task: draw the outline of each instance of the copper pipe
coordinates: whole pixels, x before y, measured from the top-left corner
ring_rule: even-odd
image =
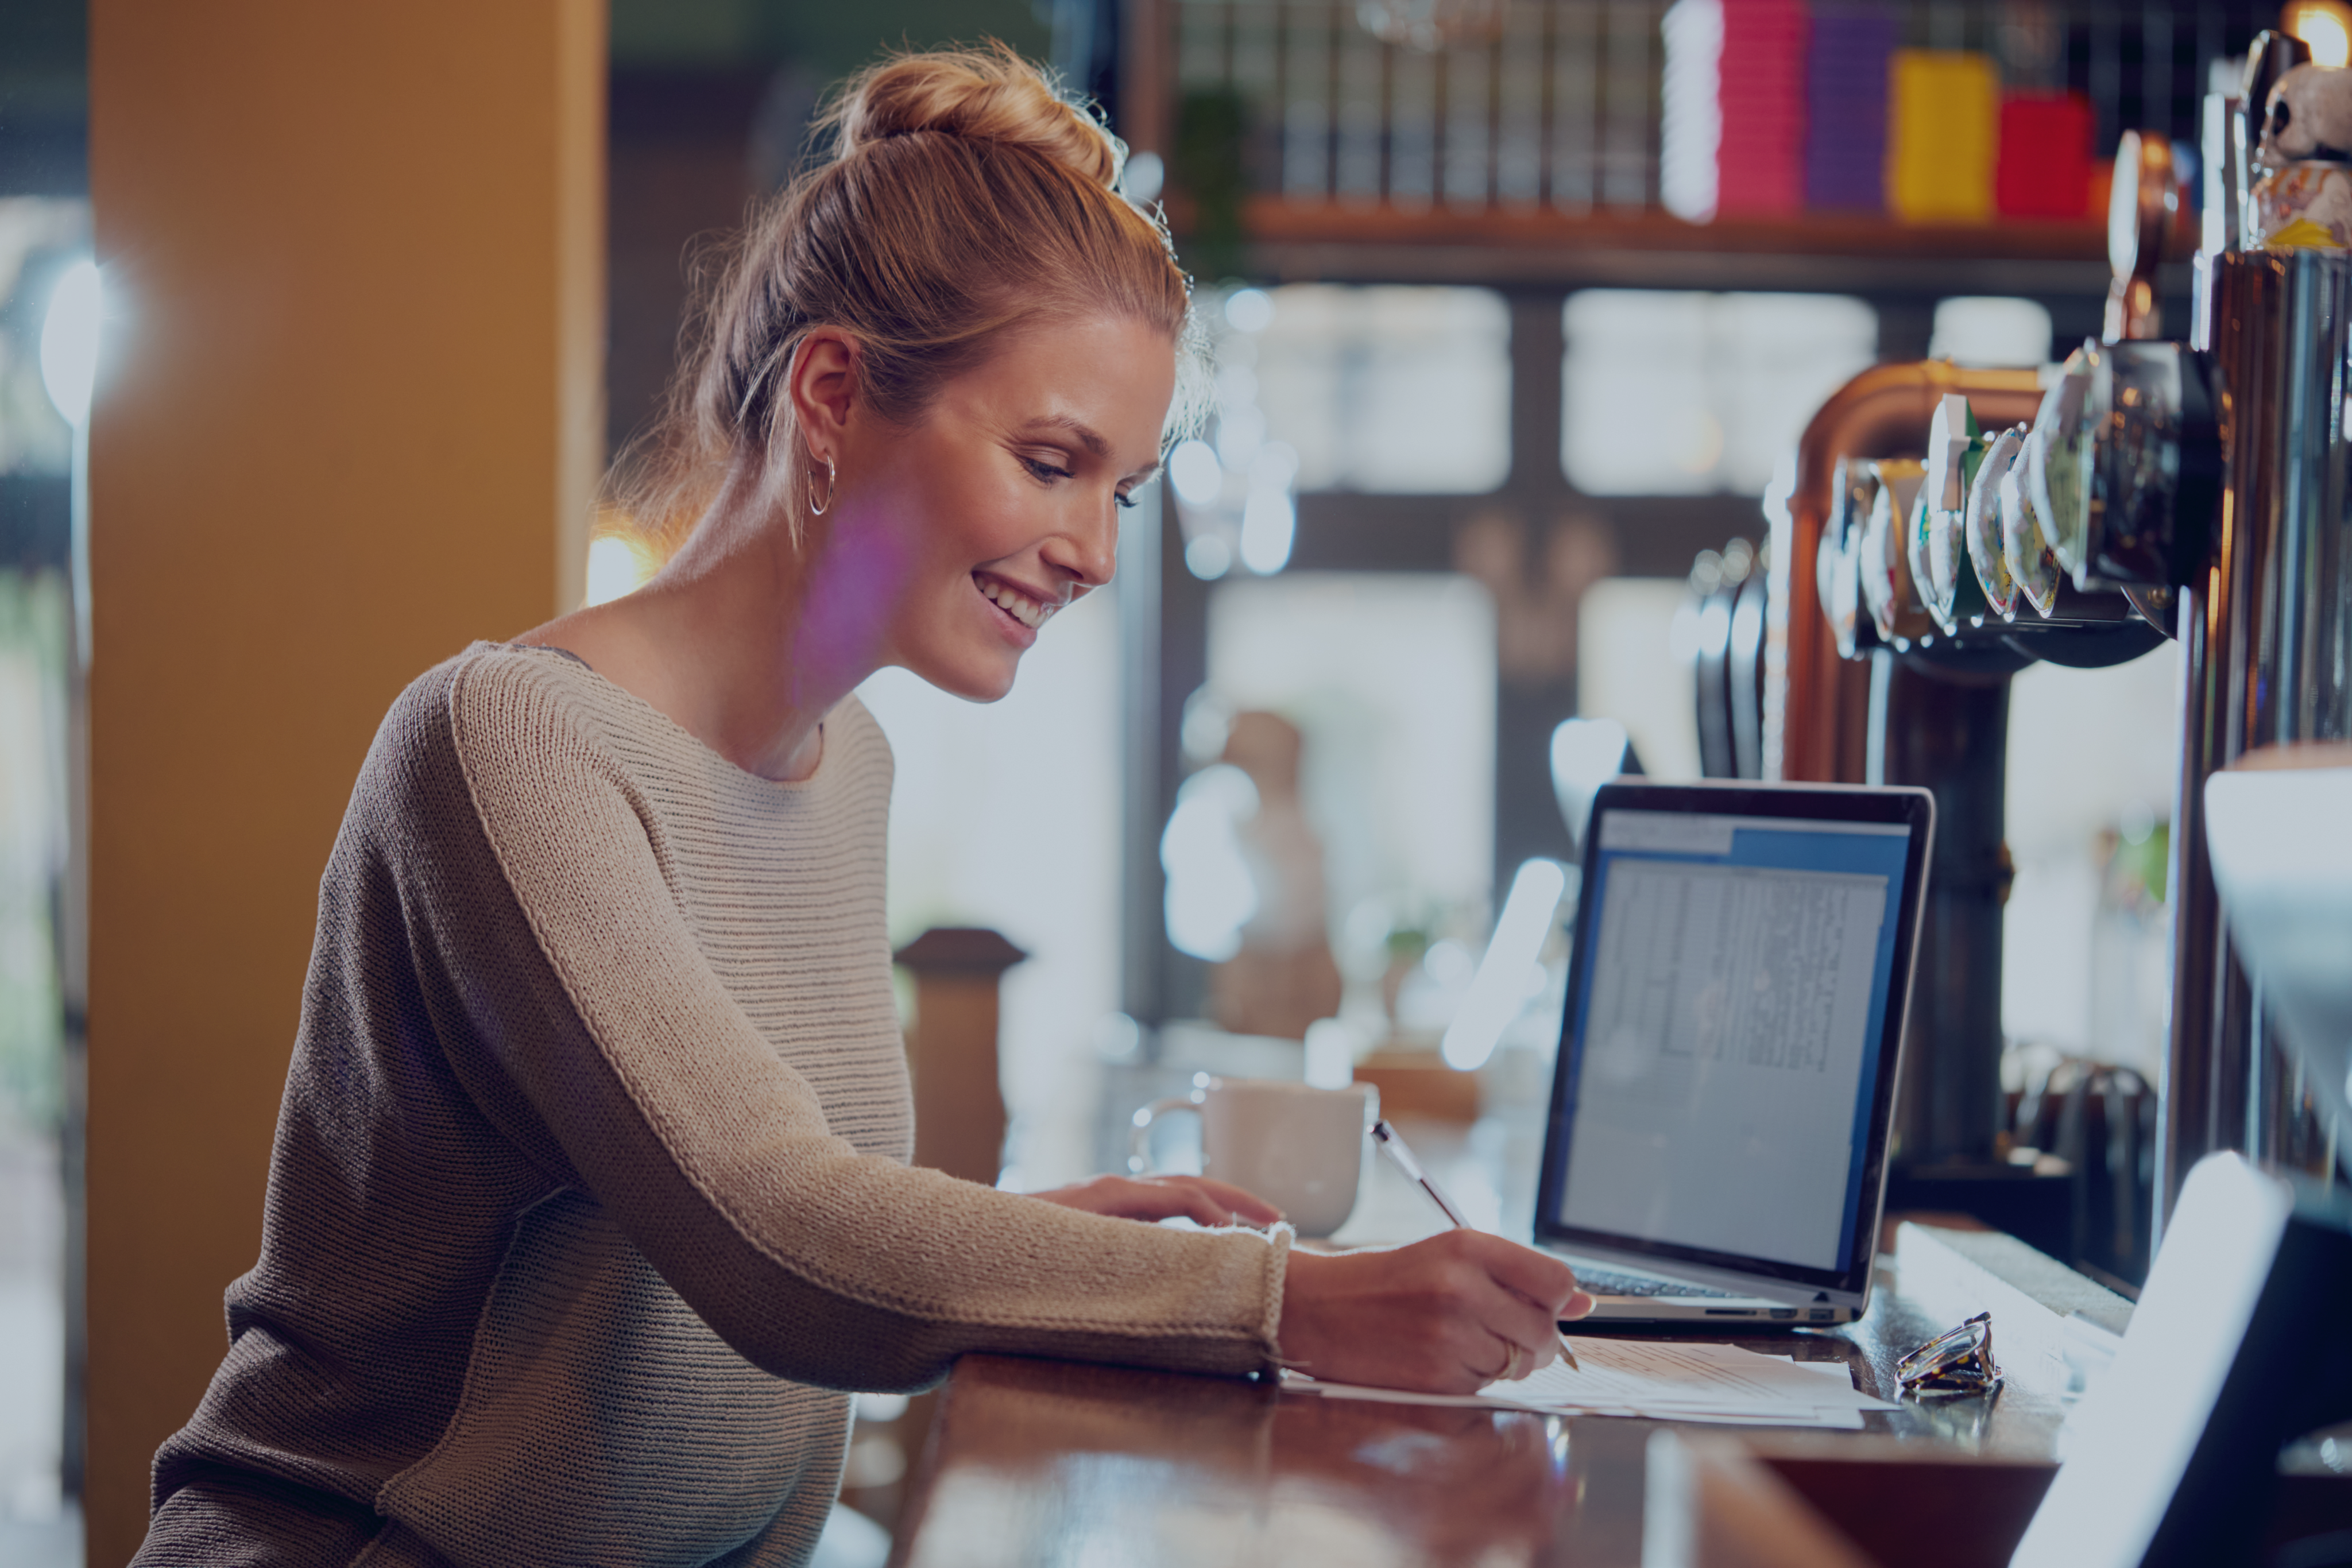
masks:
[[[1831,502],[1834,470],[1839,459],[1916,454],[1923,449],[1933,412],[1945,394],[1965,395],[1982,427],[1995,429],[2034,418],[2042,392],[2038,371],[1962,369],[1942,360],[1874,366],[1850,380],[1823,403],[1801,437],[1793,493],[1787,509],[1773,519],[1763,747],[1764,776],[1794,781],[1862,782],[1860,741],[1867,703],[1866,665],[1840,660],[1818,597],[1815,558]]]

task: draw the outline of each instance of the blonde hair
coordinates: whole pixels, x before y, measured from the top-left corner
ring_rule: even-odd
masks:
[[[832,159],[793,180],[736,240],[695,319],[696,337],[656,427],[616,464],[608,497],[664,546],[675,549],[708,507],[740,455],[806,466],[785,389],[797,349],[818,326],[839,328],[859,345],[858,397],[894,423],[916,421],[942,383],[982,361],[1008,329],[1102,313],[1145,322],[1181,346],[1189,345],[1189,282],[1176,262],[1164,223],[1117,192],[1126,149],[1088,110],[1065,100],[1044,74],[1000,43],[985,48],[896,55],[847,80],[820,121],[835,138]]]

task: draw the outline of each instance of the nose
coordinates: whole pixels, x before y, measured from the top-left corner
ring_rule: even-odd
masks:
[[[1108,501],[1099,507],[1088,507],[1046,541],[1042,553],[1047,565],[1068,574],[1081,591],[1100,587],[1110,581],[1116,572],[1118,508],[1115,501]]]

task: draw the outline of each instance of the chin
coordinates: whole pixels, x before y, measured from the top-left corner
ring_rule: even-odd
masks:
[[[982,704],[992,704],[1006,696],[1013,688],[1018,665],[1011,664],[994,667],[975,663],[964,664],[927,663],[914,667],[914,673],[932,686],[965,700]]]

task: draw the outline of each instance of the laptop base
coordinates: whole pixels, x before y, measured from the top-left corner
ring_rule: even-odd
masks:
[[[1592,1314],[1561,1327],[1572,1333],[1593,1328],[1671,1324],[1680,1328],[1712,1326],[1742,1330],[1828,1326],[1853,1322],[1861,1315],[1852,1308],[1837,1306],[1793,1306],[1760,1298],[1727,1300],[1693,1297],[1617,1297],[1599,1296]]]
[[[1595,1310],[1579,1323],[1597,1327],[1667,1323],[1682,1327],[1715,1325],[1743,1328],[1831,1325],[1855,1321],[1862,1310],[1849,1304],[1821,1301],[1800,1304],[1616,1267],[1598,1259],[1566,1256],[1582,1285],[1596,1299]]]

